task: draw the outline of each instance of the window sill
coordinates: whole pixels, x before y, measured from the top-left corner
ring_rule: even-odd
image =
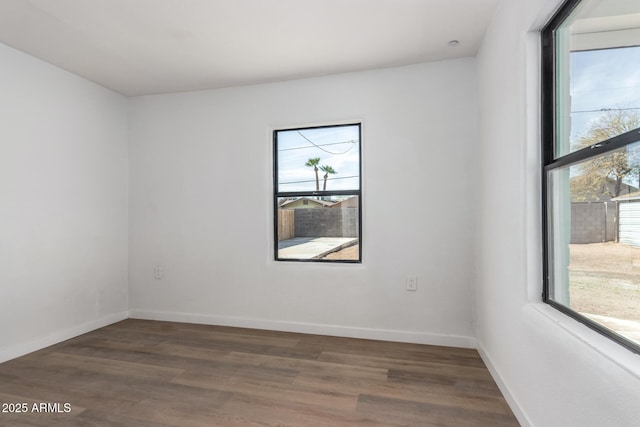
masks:
[[[545,303],[531,303],[526,305],[524,309],[526,317],[542,317],[546,320],[552,322],[594,351],[608,359],[615,364],[632,375],[640,379],[640,355],[634,353],[629,350],[594,331],[588,327],[574,319],[564,314]]]

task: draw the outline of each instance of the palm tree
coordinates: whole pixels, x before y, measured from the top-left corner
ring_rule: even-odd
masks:
[[[337,174],[337,170],[336,172],[331,166],[320,166],[320,171],[321,169],[324,173],[325,171],[323,187],[323,191],[327,191],[326,190],[327,181],[329,174]]]
[[[319,156],[315,158],[309,158],[307,162],[306,161],[305,166],[309,167],[313,167],[314,169],[316,180],[316,191],[319,191],[319,184],[318,167],[320,160]]]

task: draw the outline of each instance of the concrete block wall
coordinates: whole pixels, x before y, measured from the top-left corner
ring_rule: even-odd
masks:
[[[295,237],[358,237],[358,208],[352,208],[338,209],[330,208],[311,208],[307,209],[295,209]]]
[[[614,202],[599,202],[595,203],[571,203],[571,243],[579,244],[596,243],[615,241],[617,232],[617,204]]]

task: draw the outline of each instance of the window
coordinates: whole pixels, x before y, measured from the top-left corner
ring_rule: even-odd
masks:
[[[275,260],[280,261],[297,261],[357,263],[361,262],[362,247],[361,240],[361,124],[348,124],[317,127],[274,130],[274,210]]]
[[[542,87],[544,275],[543,299],[547,303],[635,352],[640,353],[640,22],[640,3],[621,0],[567,0],[542,32]]]

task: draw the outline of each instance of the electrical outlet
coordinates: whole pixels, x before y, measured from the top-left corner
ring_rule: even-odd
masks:
[[[417,291],[417,276],[413,275],[408,275],[406,279],[406,290],[411,291]]]
[[[163,278],[164,274],[163,268],[160,266],[156,266],[154,269],[154,277],[155,279],[160,280]]]

